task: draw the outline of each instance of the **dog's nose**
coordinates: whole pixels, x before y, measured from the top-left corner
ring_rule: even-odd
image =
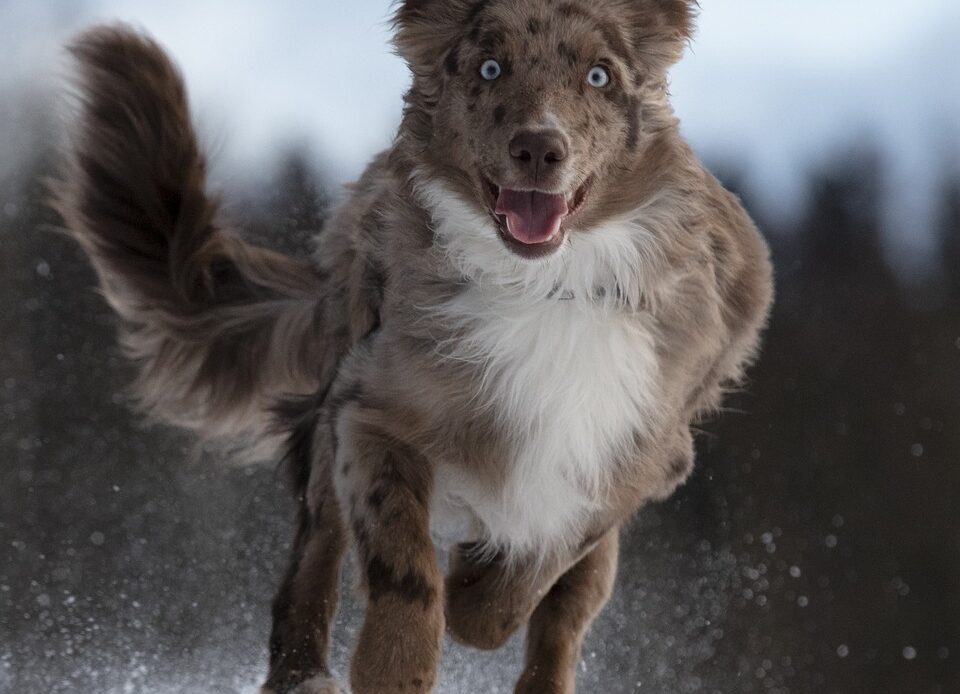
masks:
[[[566,139],[559,130],[537,130],[535,131],[521,131],[510,142],[509,149],[511,156],[516,164],[521,168],[529,171],[535,175],[549,170],[567,158],[568,154],[568,147]]]

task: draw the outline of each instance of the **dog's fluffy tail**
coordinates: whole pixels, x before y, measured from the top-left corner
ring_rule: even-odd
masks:
[[[82,35],[70,48],[79,63],[81,109],[65,175],[55,186],[55,204],[70,231],[90,256],[108,301],[122,319],[122,343],[140,368],[135,394],[151,415],[210,437],[259,436],[266,431],[272,402],[281,395],[315,391],[321,374],[323,342],[319,314],[323,295],[321,278],[312,263],[248,245],[217,223],[217,204],[205,193],[205,165],[190,120],[183,80],[160,46],[126,27],[99,27]]]

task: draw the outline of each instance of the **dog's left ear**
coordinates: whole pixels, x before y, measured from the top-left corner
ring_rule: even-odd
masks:
[[[634,42],[640,55],[655,70],[665,70],[682,57],[685,44],[692,38],[695,28],[695,22],[699,9],[699,3],[695,0],[631,0],[635,14],[634,23]]]
[[[464,30],[464,23],[468,21],[475,2],[468,0],[403,0],[398,6],[393,18],[396,33],[394,43],[398,52],[409,64],[415,75],[425,76],[441,66],[458,42]]]
[[[655,0],[654,3],[662,14],[668,26],[675,32],[678,39],[685,41],[692,37],[695,26],[695,20],[699,10],[699,3],[695,0]]]

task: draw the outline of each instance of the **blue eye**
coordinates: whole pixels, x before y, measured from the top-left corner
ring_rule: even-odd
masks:
[[[501,65],[495,60],[491,59],[484,62],[480,69],[481,76],[486,80],[491,81],[498,79],[502,72]]]
[[[602,88],[608,85],[611,79],[610,75],[607,69],[601,65],[597,65],[590,70],[587,76],[587,80],[590,85],[596,88]]]

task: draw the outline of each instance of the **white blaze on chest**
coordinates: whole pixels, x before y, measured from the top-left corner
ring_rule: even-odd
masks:
[[[496,545],[524,552],[559,543],[577,543],[580,528],[608,480],[618,452],[629,449],[637,433],[642,433],[657,402],[660,384],[654,337],[641,317],[600,308],[590,301],[548,299],[521,302],[494,293],[472,288],[447,307],[448,318],[456,314],[466,329],[463,339],[440,350],[448,357],[473,362],[478,368],[476,407],[489,409],[508,438],[511,460],[503,461],[508,471],[504,487],[491,490],[453,470],[441,473],[437,483],[440,503],[448,493],[462,499],[482,525],[483,538]]]

